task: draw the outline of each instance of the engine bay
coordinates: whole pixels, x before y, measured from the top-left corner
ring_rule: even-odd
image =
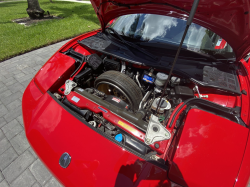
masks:
[[[135,153],[163,164],[168,158],[168,151],[177,131],[184,124],[185,116],[190,109],[197,107],[213,113],[218,113],[225,118],[232,120],[244,126],[244,123],[240,118],[239,96],[212,88],[201,86],[191,79],[187,79],[176,75],[170,76],[170,82],[164,91],[164,86],[169,76],[167,71],[162,70],[152,67],[130,63],[115,57],[98,52],[87,55],[83,55],[78,51],[71,48],[63,53],[75,60],[75,68],[69,77],[66,77],[66,82],[54,91],[52,93],[58,100],[86,122],[93,128],[109,137],[116,143]],[[208,70],[211,67],[207,66]]]

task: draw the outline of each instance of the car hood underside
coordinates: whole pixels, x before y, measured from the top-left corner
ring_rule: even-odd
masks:
[[[238,61],[245,56],[249,51],[250,42],[249,38],[250,34],[249,29],[249,1],[237,0],[200,0],[197,10],[194,17],[193,22],[198,24],[211,30],[219,35],[225,39],[233,48]],[[193,0],[153,0],[149,1],[145,0],[136,0],[132,1],[120,0],[111,1],[105,0],[91,0],[93,6],[96,12],[101,24],[102,28],[104,29],[108,22],[113,19],[126,14],[143,13],[155,14],[164,15],[175,17],[183,19],[187,19],[192,6]]]

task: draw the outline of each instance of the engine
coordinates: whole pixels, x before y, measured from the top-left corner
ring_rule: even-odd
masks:
[[[75,74],[74,80],[78,86],[88,91],[92,94],[102,98],[104,100],[122,109],[124,108],[131,112],[137,113],[140,112],[146,113],[144,119],[147,123],[151,114],[158,116],[162,125],[167,120],[176,106],[185,100],[194,97],[194,90],[188,87],[189,82],[187,80],[174,76],[171,77],[170,82],[165,90],[163,89],[169,75],[165,72],[161,72],[153,68],[141,66],[137,66],[131,63],[121,61],[113,57],[103,56],[101,57],[96,54],[92,54],[87,57],[87,66],[76,75]],[[160,98],[163,92],[162,100]]]
[[[95,129],[103,133],[116,142],[123,144],[126,147],[144,156],[153,153],[155,158],[155,153],[163,154],[167,144],[158,142],[170,139],[171,133],[166,129],[166,125],[169,120],[172,113],[179,104],[188,99],[194,97],[194,91],[189,86],[189,81],[176,76],[170,77],[170,81],[165,90],[164,86],[168,78],[168,74],[155,68],[138,65],[120,60],[111,56],[92,54],[86,57],[72,50],[70,50],[64,53],[76,59],[76,69],[65,83],[65,85],[61,86],[54,94],[61,102],[83,119]]]

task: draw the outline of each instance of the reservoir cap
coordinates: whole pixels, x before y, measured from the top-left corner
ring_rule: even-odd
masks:
[[[116,141],[121,142],[123,139],[122,134],[118,134],[115,136],[115,140],[118,140]]]

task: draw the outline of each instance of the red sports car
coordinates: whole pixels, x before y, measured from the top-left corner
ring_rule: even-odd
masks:
[[[24,92],[22,103],[24,124],[27,138],[40,159],[61,183],[66,187],[85,186],[155,186],[178,187],[182,186],[197,187],[242,187],[248,184],[250,173],[250,141],[249,136],[250,118],[249,114],[250,100],[250,67],[248,62],[250,49],[250,30],[249,1],[236,0],[177,0],[90,0],[101,23],[101,29],[81,35],[67,43],[50,58],[38,72]]]

